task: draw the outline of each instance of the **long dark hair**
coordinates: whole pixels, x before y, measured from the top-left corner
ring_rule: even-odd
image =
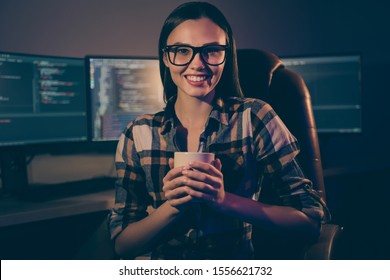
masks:
[[[221,79],[216,87],[216,96],[224,98],[234,96],[241,97],[243,96],[239,82],[237,60],[236,48],[232,30],[230,25],[221,11],[211,4],[204,2],[188,2],[177,7],[167,18],[164,23],[160,34],[159,43],[159,52],[160,74],[164,88],[164,100],[167,101],[173,96],[177,94],[177,87],[172,80],[169,69],[165,66],[163,58],[164,54],[163,50],[166,46],[166,43],[169,36],[173,29],[186,20],[193,20],[205,17],[210,19],[221,28],[223,29],[227,37],[227,45],[228,45],[225,65]]]

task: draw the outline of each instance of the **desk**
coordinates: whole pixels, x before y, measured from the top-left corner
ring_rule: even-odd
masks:
[[[74,259],[76,255],[88,240],[91,238],[98,227],[106,219],[109,208],[113,207],[114,203],[114,194],[115,190],[107,190],[98,192],[52,200],[42,201],[25,201],[15,198],[0,198],[0,259]]]
[[[114,206],[114,190],[107,190],[105,191],[70,197],[54,200],[34,202],[30,201],[25,201],[15,198],[0,198],[0,228],[14,225],[18,225],[26,223],[41,221],[70,216],[97,212],[106,210]]]

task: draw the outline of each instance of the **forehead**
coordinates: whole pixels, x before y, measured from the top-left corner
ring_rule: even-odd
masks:
[[[168,37],[167,42],[168,45],[179,43],[192,45],[193,46],[201,46],[205,44],[211,43],[226,44],[227,39],[224,30],[221,28],[211,20],[207,18],[201,18],[194,20],[187,20],[178,25],[170,34]]]

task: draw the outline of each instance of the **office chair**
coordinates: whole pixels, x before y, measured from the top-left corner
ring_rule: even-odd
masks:
[[[314,187],[326,202],[326,198],[319,144],[312,107],[310,94],[302,77],[284,66],[282,60],[273,53],[254,49],[241,49],[237,51],[240,83],[245,97],[258,98],[270,104],[292,133],[298,139],[301,149],[297,159],[306,176],[312,181]],[[322,226],[320,238],[314,242],[307,242],[303,240],[285,240],[258,228],[254,228],[253,239],[255,250],[255,257],[261,259],[331,259],[336,257],[337,242],[339,241],[342,229],[339,225],[327,223]]]

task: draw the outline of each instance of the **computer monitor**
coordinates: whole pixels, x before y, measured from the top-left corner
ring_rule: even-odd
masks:
[[[0,52],[0,159],[1,163],[3,187],[9,185],[23,187],[27,184],[24,148],[40,144],[86,142],[88,136],[84,58],[76,58]]]
[[[317,130],[320,133],[360,133],[362,130],[362,108],[361,85],[361,56],[357,54],[341,55],[324,55],[310,56],[288,57],[282,57],[282,60],[287,68],[299,73],[303,78],[311,94],[313,109]]]
[[[87,128],[84,60],[80,58],[70,58],[50,56],[46,56],[0,52],[0,146],[13,146],[31,144],[62,142],[87,141]]]
[[[162,110],[166,104],[163,101],[163,89],[159,71],[159,62],[158,58],[142,57],[104,56],[86,56],[86,67],[88,74],[88,84],[87,88],[90,128],[90,139],[94,142],[108,142],[117,141],[121,134],[128,124],[138,116],[145,113],[152,114]]]

